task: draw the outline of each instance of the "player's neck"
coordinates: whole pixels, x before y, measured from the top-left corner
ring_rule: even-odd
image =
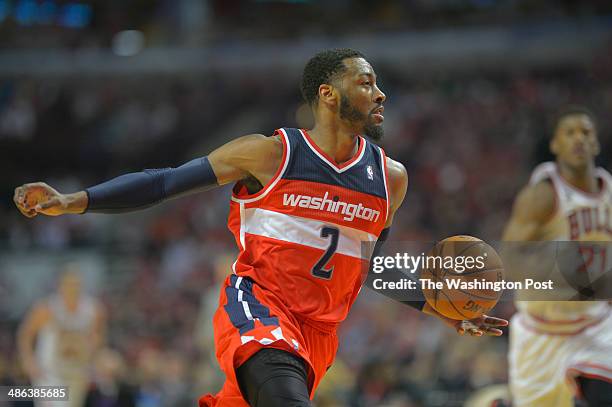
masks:
[[[556,162],[561,176],[567,183],[580,190],[591,193],[597,193],[599,188],[595,174],[595,167],[591,163],[583,168],[573,168],[561,162]]]
[[[347,129],[337,126],[321,124],[316,124],[314,128],[308,131],[309,135],[319,148],[322,150],[338,164],[342,164],[354,157],[359,147],[357,134]]]

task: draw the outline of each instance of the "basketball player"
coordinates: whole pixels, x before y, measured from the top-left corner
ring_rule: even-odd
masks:
[[[612,406],[612,321],[608,302],[583,302],[517,301],[518,312],[513,318],[513,327],[510,338],[510,377],[513,406],[552,407],[573,406],[574,395],[586,401],[589,406]],[[510,220],[502,238],[508,241],[547,240],[612,241],[612,228],[610,222],[612,210],[612,177],[604,169],[595,167],[594,160],[600,149],[594,117],[588,110],[580,107],[572,107],[560,113],[556,119],[550,149],[557,161],[540,164],[534,171],[528,184],[517,197]]]
[[[105,335],[105,320],[103,308],[96,300],[82,293],[80,276],[74,265],[69,265],[60,278],[58,293],[35,306],[26,317],[19,330],[18,337],[18,348],[21,359],[33,385],[60,386],[68,386],[69,402],[37,402],[42,406],[61,406],[82,407],[86,395],[92,358],[103,342]]]
[[[386,157],[382,149],[362,136],[366,135],[376,141],[382,137],[384,93],[378,87],[374,70],[361,53],[348,49],[322,51],[308,62],[303,73],[302,94],[314,113],[315,125],[311,130],[281,128],[270,137],[254,134],[238,138],[213,151],[209,156],[197,159],[175,169],[153,170],[123,176],[74,194],[64,195],[41,183],[26,185],[16,189],[15,202],[24,215],[119,211],[138,209],[190,191],[234,182],[228,225],[234,236],[240,252],[221,291],[219,306],[214,317],[216,355],[227,379],[217,396],[207,395],[200,399],[200,406],[239,407],[311,406],[310,400],[327,369],[333,364],[338,342],[336,331],[339,323],[344,320],[362,285],[361,269],[370,261],[361,252],[361,242],[385,241],[395,212],[402,202],[407,188],[407,174],[403,165]],[[474,335],[502,335],[498,327],[508,322],[484,316],[469,322],[444,320],[459,331]],[[417,308],[436,315],[432,309],[420,303]],[[28,205],[37,192],[45,196]]]

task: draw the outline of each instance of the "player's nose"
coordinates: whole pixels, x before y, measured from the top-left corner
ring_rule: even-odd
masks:
[[[573,139],[573,143],[575,147],[582,147],[587,143],[587,139],[586,135],[581,132],[575,132],[574,135]]]
[[[386,96],[382,91],[381,89],[376,86],[375,89],[375,96],[374,100],[377,104],[381,104],[386,100]]]

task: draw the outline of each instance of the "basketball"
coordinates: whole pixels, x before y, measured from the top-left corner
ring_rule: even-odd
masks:
[[[429,282],[423,286],[423,292],[428,304],[441,314],[449,318],[457,320],[463,320],[476,318],[488,312],[495,306],[502,294],[501,286],[503,281],[504,273],[502,261],[498,254],[490,245],[475,237],[462,235],[447,238],[437,243],[428,254],[428,258],[422,269],[420,278]]]

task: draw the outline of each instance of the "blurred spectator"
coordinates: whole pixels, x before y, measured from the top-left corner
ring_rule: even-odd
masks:
[[[61,275],[57,293],[42,301],[31,310],[20,327],[18,340],[20,357],[33,386],[69,386],[69,407],[81,407],[86,394],[92,358],[99,347],[104,343],[106,331],[105,311],[95,299],[83,293],[81,278],[77,264],[67,264]]]
[[[84,403],[84,407],[136,407],[135,396],[135,392],[133,388],[125,382],[125,366],[121,356],[117,351],[106,348],[100,350],[97,354],[94,361],[93,381],[89,389]]]

